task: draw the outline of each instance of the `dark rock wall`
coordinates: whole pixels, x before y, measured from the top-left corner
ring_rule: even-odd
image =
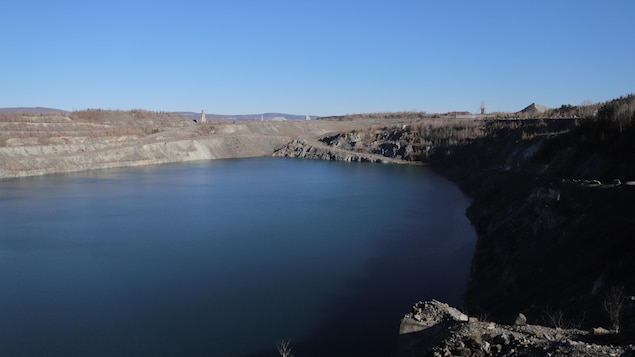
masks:
[[[635,187],[628,181],[635,179],[635,165],[631,165],[635,153],[629,149],[629,142],[619,138],[600,147],[588,149],[575,129],[561,132],[557,130],[541,135],[525,135],[522,128],[501,130],[497,133],[463,146],[436,151],[430,161],[456,181],[474,200],[467,213],[479,235],[465,306],[475,312],[481,311],[498,319],[510,320],[519,312],[524,312],[533,323],[550,323],[555,314],[561,324],[589,326],[594,325],[609,325],[608,317],[602,306],[612,288],[618,286],[624,287],[624,295],[635,293]]]

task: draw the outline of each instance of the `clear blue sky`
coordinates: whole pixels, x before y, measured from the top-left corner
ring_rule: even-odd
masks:
[[[3,0],[0,5],[0,107],[45,106],[69,110],[90,108],[195,111],[205,109],[208,113],[233,114],[276,112],[322,115],[385,111],[418,110],[438,113],[455,110],[478,111],[483,99],[489,111],[516,111],[533,102],[552,107],[589,101],[603,101],[635,92],[635,0],[442,1],[408,0],[328,0],[312,1],[290,0],[207,0],[151,1],[117,0],[99,1]]]

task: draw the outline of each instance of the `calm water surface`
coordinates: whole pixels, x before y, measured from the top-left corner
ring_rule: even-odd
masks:
[[[276,356],[276,343],[290,339],[296,356],[389,355],[396,341],[400,317],[418,300],[434,298],[458,304],[465,288],[476,237],[463,213],[469,201],[454,185],[423,167],[341,163],[270,158],[259,158],[97,171],[0,181],[0,355],[55,356]]]

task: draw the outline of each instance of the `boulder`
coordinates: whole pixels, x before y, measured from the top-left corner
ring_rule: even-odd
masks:
[[[527,324],[527,320],[525,315],[521,313],[519,313],[515,320],[514,325],[517,326],[524,326]]]
[[[593,328],[591,332],[592,332],[592,334],[597,336],[600,335],[606,335],[610,333],[610,331],[602,327],[595,327],[597,328]]]
[[[403,317],[400,326],[400,334],[406,334],[424,330],[436,325],[441,322],[446,321],[452,321],[467,322],[470,318],[465,314],[464,314],[457,309],[436,300],[419,302],[414,305],[412,311]]]

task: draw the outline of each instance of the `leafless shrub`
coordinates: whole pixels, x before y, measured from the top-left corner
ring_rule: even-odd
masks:
[[[477,317],[478,321],[485,322],[490,321],[490,315],[488,312],[482,311],[481,311]]]
[[[619,285],[617,286],[613,286],[607,291],[606,296],[602,304],[604,310],[607,314],[611,322],[612,327],[615,331],[619,331],[620,317],[623,305],[624,299],[623,290],[623,286]]]
[[[551,326],[557,329],[579,329],[582,324],[582,320],[578,321],[570,318],[567,318],[562,310],[558,310],[548,306],[543,309],[543,320],[546,324]]]
[[[291,345],[289,340],[284,340],[280,342],[279,342],[277,346],[278,351],[281,357],[293,357]]]

